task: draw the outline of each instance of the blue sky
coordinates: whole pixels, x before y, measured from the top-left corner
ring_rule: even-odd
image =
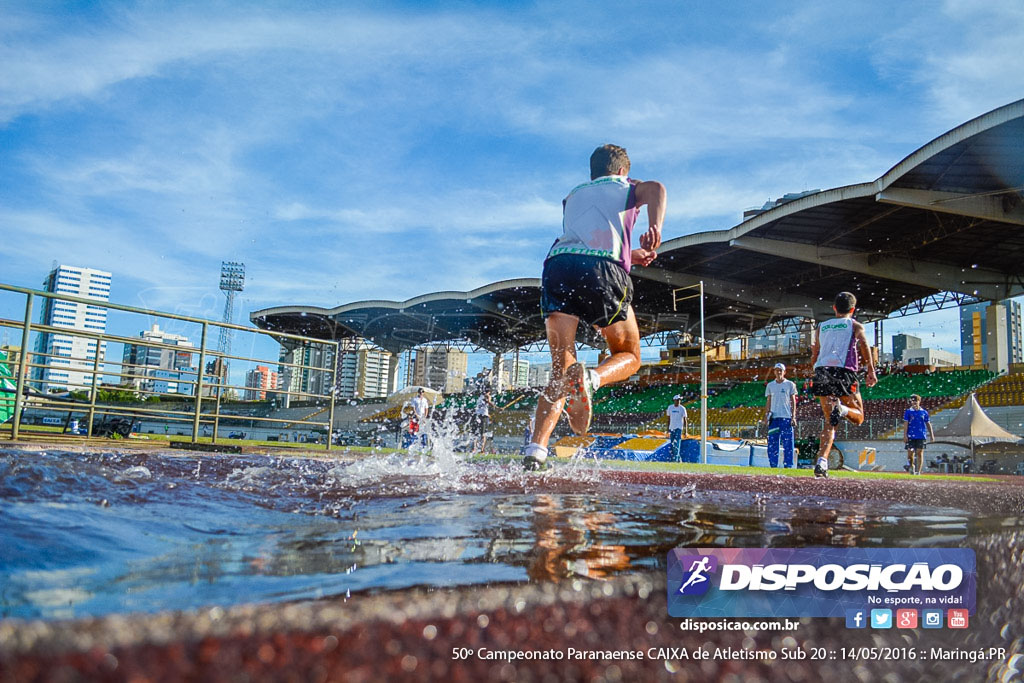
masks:
[[[1024,4],[1016,1],[964,2],[713,2],[593,3],[4,2],[0,15],[0,282],[38,288],[53,261],[112,271],[112,301],[218,319],[224,302],[216,286],[222,259],[247,263],[247,287],[238,300],[238,321],[248,322],[248,311],[287,303],[326,306],[373,298],[402,299],[437,290],[470,289],[504,278],[539,276],[541,260],[560,227],[560,199],[586,175],[586,159],[594,146],[609,141],[628,147],[635,177],[661,179],[670,192],[665,238],[738,224],[742,210],[789,192],[871,181],[935,136],[1024,94]],[[905,327],[952,350],[959,344],[954,312],[887,323],[887,336]],[[0,316],[21,317],[22,303],[3,295]]]

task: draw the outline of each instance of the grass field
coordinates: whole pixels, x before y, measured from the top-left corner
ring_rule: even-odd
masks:
[[[719,465],[706,465],[690,463],[651,462],[601,459],[595,461],[603,468],[653,472],[663,472],[800,477],[814,477],[811,469],[790,469]],[[26,443],[45,441],[64,444],[113,446],[154,445],[173,442],[188,443],[192,441],[190,436],[147,434],[127,439],[87,438],[82,436],[62,434],[62,427],[32,426],[19,430]],[[296,451],[296,455],[323,457],[346,452],[361,455],[405,453],[405,449],[353,446],[333,446],[329,452],[324,444],[232,439],[218,437],[218,444],[248,447],[259,450]],[[873,480],[920,480],[922,477],[900,472],[861,471],[841,469],[830,471],[829,477]],[[519,464],[520,455],[492,454],[467,455],[467,461],[506,464]],[[963,480],[964,475],[930,474],[922,476],[930,481],[939,480],[955,481]],[[0,427],[0,439],[9,438],[11,433],[9,426]],[[569,460],[555,458],[550,461],[556,467],[565,465]],[[975,475],[966,475],[976,481],[993,481],[992,479]],[[200,437],[197,443],[212,444],[211,437]]]

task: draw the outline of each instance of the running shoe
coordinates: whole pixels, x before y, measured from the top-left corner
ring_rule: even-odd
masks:
[[[534,447],[527,447],[523,460],[524,469],[528,471],[540,471],[548,468],[547,460],[548,458],[548,453],[546,449],[530,444]]]
[[[850,410],[847,407],[837,401],[834,406],[830,414],[829,421],[830,425],[837,426]]]
[[[542,471],[548,469],[549,466],[546,459],[542,460],[530,455],[524,456],[523,462],[524,470],[529,471]]]
[[[818,463],[816,463],[814,469],[814,474],[815,478],[828,478],[828,469],[823,467]]]
[[[592,408],[593,386],[590,375],[585,366],[581,361],[570,366],[566,372],[566,379],[569,388],[565,409],[569,418],[569,424],[572,431],[578,435],[584,435],[588,432],[592,417]]]

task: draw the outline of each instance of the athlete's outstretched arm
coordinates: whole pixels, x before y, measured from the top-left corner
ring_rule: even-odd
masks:
[[[865,380],[868,387],[874,386],[877,382],[877,378],[875,369],[868,342],[864,325],[854,320],[855,337],[859,354],[867,367],[867,371]]]
[[[640,244],[641,248],[652,252],[658,249],[661,243],[661,232],[665,218],[667,197],[666,190],[663,184],[657,181],[642,181],[637,183],[635,190],[635,196],[638,207],[646,205],[648,218],[649,228],[640,238]]]

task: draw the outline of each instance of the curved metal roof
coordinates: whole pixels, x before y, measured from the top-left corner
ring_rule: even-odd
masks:
[[[681,289],[703,281],[705,285],[706,334],[712,339],[749,334],[776,320],[800,316],[820,319],[830,316],[832,296],[843,289],[857,293],[861,320],[878,319],[923,298],[945,291],[995,300],[1024,293],[1024,163],[1024,99],[964,123],[912,153],[877,180],[808,194],[759,214],[730,229],[691,234],[665,242],[651,267],[634,267],[634,306],[643,335],[669,330],[692,331],[698,323],[698,302]],[[545,338],[539,303],[539,279],[517,279],[498,282],[467,292],[437,292],[402,301],[361,301],[330,309],[302,306],[276,307],[253,312],[249,318],[259,327],[334,339],[360,335],[389,350],[400,351],[423,343],[462,340],[492,351],[505,351]],[[594,341],[593,331],[581,328],[581,341]]]

